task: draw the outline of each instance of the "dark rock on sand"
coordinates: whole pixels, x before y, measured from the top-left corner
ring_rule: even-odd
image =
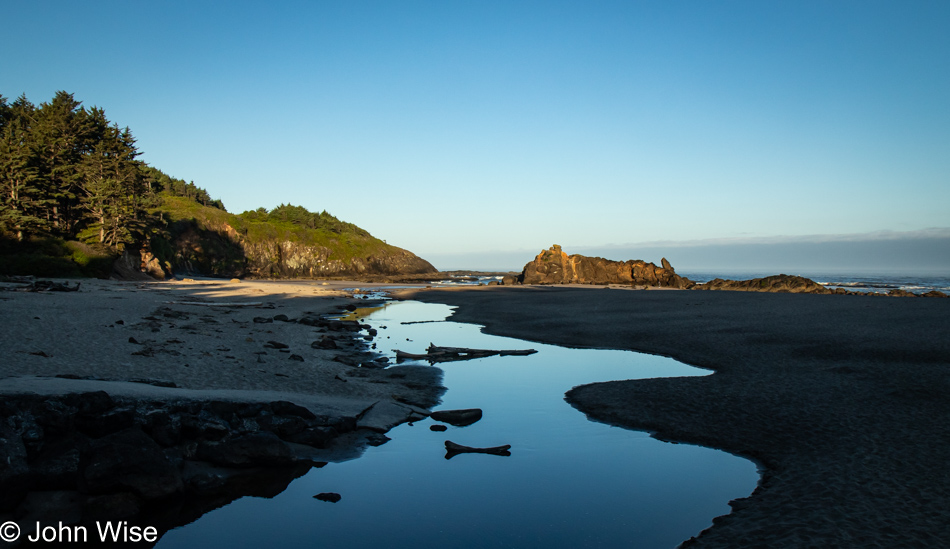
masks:
[[[75,426],[77,430],[93,438],[99,438],[133,426],[134,422],[134,411],[125,407],[120,409],[114,409],[107,412],[95,415],[89,414],[82,414],[77,416],[75,420]]]
[[[314,496],[312,498],[324,501],[334,503],[341,501],[342,497],[339,493],[321,493]]]
[[[443,432],[447,430],[447,428],[445,425],[437,424],[436,425],[432,425],[429,427],[430,431],[439,432]]]
[[[338,346],[332,337],[328,336],[324,336],[319,340],[315,341],[311,343],[311,348],[326,349],[337,349]]]
[[[726,280],[717,278],[703,284],[698,285],[693,289],[708,290],[724,290],[758,292],[793,293],[830,294],[832,291],[805,277],[781,274],[747,280]]]
[[[30,471],[27,462],[27,452],[19,434],[12,429],[0,423],[0,464],[4,464],[0,469],[0,509],[7,509],[18,502],[26,492],[29,484]]]
[[[688,279],[677,275],[665,257],[662,261],[662,267],[640,260],[631,260],[623,262],[608,260],[603,258],[578,255],[567,255],[558,244],[548,250],[544,250],[531,262],[524,267],[518,281],[524,284],[618,284],[681,288],[690,288],[695,284]],[[509,283],[506,279],[505,286]]]
[[[220,443],[205,443],[198,446],[197,458],[220,466],[241,468],[246,467],[284,465],[291,464],[294,460],[293,453],[288,445],[274,434],[266,431],[243,435]]]
[[[167,496],[181,492],[184,487],[179,469],[164,455],[161,447],[140,429],[130,428],[93,441],[81,452],[79,465],[80,473],[80,484],[84,491],[91,493],[105,493],[121,491],[129,491],[147,499],[153,499]]]

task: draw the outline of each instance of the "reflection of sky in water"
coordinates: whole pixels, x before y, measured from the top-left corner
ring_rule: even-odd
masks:
[[[368,451],[358,459],[313,470],[272,500],[245,498],[205,516],[193,524],[167,533],[158,546],[311,547],[673,547],[710,525],[713,517],[729,512],[728,500],[749,495],[759,479],[752,462],[707,448],[659,442],[643,434],[592,422],[563,401],[564,393],[573,386],[597,381],[666,376],[699,375],[707,373],[666,358],[623,351],[567,349],[481,334],[477,326],[447,322],[400,325],[404,321],[440,320],[452,311],[446,306],[402,301],[377,310],[364,319],[379,330],[378,349],[423,353],[428,345],[502,349],[536,348],[539,352],[531,356],[498,357],[442,364],[448,389],[440,409],[483,408],[484,418],[476,424],[439,433],[428,430],[431,420],[402,425],[387,433],[394,440]],[[472,446],[512,445],[510,457],[465,454],[445,460],[444,440]],[[334,505],[311,498],[319,492],[340,492],[342,501]]]

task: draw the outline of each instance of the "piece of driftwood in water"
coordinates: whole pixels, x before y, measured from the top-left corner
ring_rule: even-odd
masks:
[[[166,301],[167,304],[187,305],[213,307],[258,307],[264,304],[261,302],[207,302],[185,301]]]
[[[425,360],[431,363],[458,361],[468,360],[493,356],[524,356],[536,353],[537,351],[533,349],[519,350],[497,350],[462,348],[452,347],[440,347],[430,343],[426,354],[415,354],[396,350],[396,355],[397,361],[408,360]]]
[[[502,456],[511,456],[510,450],[511,445],[505,445],[494,447],[481,448],[465,446],[446,440],[445,443],[446,452],[445,459],[450,459],[457,455],[465,453],[478,453]]]

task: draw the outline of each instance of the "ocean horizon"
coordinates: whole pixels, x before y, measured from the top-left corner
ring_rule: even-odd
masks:
[[[697,283],[704,283],[717,278],[736,280],[747,280],[781,274],[800,276],[810,279],[830,289],[841,288],[853,291],[863,292],[886,293],[892,290],[902,290],[917,294],[938,291],[950,294],[950,275],[934,273],[886,272],[867,270],[795,270],[791,269],[775,270],[749,270],[683,269],[676,272]],[[484,284],[502,277],[495,275],[490,276],[460,277],[460,281],[447,281],[440,283],[449,285],[464,284]],[[498,270],[458,270],[464,272],[518,272]]]

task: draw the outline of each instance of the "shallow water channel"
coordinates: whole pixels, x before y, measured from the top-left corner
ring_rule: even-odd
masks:
[[[158,545],[165,548],[202,546],[310,548],[403,547],[423,548],[518,547],[672,548],[711,525],[712,518],[729,512],[727,501],[751,494],[759,478],[752,462],[711,448],[660,442],[644,434],[590,421],[564,401],[564,393],[572,387],[597,381],[709,374],[667,358],[625,351],[571,349],[482,334],[479,326],[443,321],[452,311],[448,306],[413,302],[391,302],[380,308],[360,310],[364,320],[379,329],[378,350],[423,353],[428,345],[497,349],[538,349],[535,355],[496,357],[442,364],[447,391],[438,409],[482,408],[485,417],[473,425],[431,432],[432,419],[398,426],[389,432],[390,443],[368,449],[361,458],[312,470],[273,499],[246,497],[210,513],[191,524],[167,532]],[[471,446],[512,445],[510,457],[466,453],[445,459],[444,440]],[[335,491],[343,496],[337,504],[313,499],[314,494]]]

